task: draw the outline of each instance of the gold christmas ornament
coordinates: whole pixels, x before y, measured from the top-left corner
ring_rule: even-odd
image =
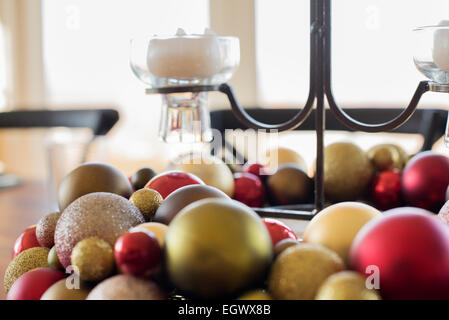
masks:
[[[77,268],[77,272],[81,279],[85,281],[96,282],[102,280],[108,276],[114,271],[115,265],[114,253],[110,244],[102,239],[95,237],[91,237],[82,240],[76,244],[72,251],[71,260],[72,265]]]
[[[156,222],[147,222],[149,223],[144,223],[136,226],[130,230],[133,231],[140,229],[143,229],[148,230],[154,233],[156,237],[161,248],[163,248],[165,242],[165,238],[168,228],[168,226],[164,224]]]
[[[117,275],[106,279],[98,284],[89,294],[86,300],[161,300],[166,299],[166,295],[154,282],[145,280],[128,275]]]
[[[391,144],[381,144],[373,147],[368,150],[367,154],[377,171],[382,171],[387,170],[395,168],[401,170],[403,168],[406,155],[404,150],[398,146]]]
[[[352,242],[359,230],[369,221],[374,218],[382,216],[381,212],[373,207],[359,202],[344,202],[332,205],[319,212],[308,224],[303,235],[303,240],[308,243],[312,243],[322,245],[334,251],[347,263]]]
[[[247,292],[239,297],[238,300],[272,300],[271,296],[264,290],[260,289],[256,289],[258,290],[254,290]]]
[[[366,285],[366,278],[356,272],[350,271],[343,271],[332,275],[323,283],[318,291],[316,298],[318,300],[381,300],[381,297],[375,289],[368,289]]]
[[[89,293],[91,289],[91,287],[81,280],[79,288],[69,288],[66,283],[67,279],[61,279],[46,290],[44,294],[41,296],[41,300],[85,300]]]
[[[205,184],[216,188],[222,191],[230,197],[232,197],[234,192],[234,179],[233,174],[229,167],[220,159],[216,157],[208,155],[188,155],[185,157],[180,159],[180,164],[177,165],[175,169],[190,173],[200,178]]]
[[[45,247],[50,248],[54,246],[54,233],[56,226],[58,220],[61,214],[60,212],[55,212],[47,215],[40,219],[36,226],[36,236],[38,241],[41,246]]]
[[[268,286],[270,294],[276,299],[287,300],[309,300],[314,299],[319,288],[324,281],[331,275],[344,269],[344,264],[341,258],[334,252],[322,246],[311,244],[300,244],[287,249],[279,255],[272,266],[268,280]]]
[[[291,238],[287,238],[280,241],[275,245],[274,250],[274,254],[276,257],[282,253],[283,251],[292,246],[299,245],[300,243],[299,241]]]
[[[172,283],[182,291],[189,293],[196,297],[209,298],[231,295],[263,279],[272,259],[272,246],[270,236],[261,219],[249,208],[237,202],[223,199],[212,198],[198,201],[186,206],[172,221],[167,232],[165,247],[165,260],[167,273]]]
[[[48,254],[47,261],[48,259],[48,267],[52,268],[56,270],[64,270],[64,268],[60,262],[56,252],[54,245],[50,250]]]
[[[132,187],[127,177],[113,166],[103,163],[86,163],[76,168],[65,177],[59,186],[58,195],[59,208],[61,212],[72,202],[82,196],[90,193],[101,192],[106,192],[119,195],[128,199],[132,193]]]
[[[283,205],[305,203],[310,200],[313,192],[313,181],[301,168],[294,164],[286,164],[279,166],[275,173],[268,177],[267,183],[266,183],[268,191],[270,203],[273,205]]]
[[[35,247],[26,250],[22,252],[13,259],[9,264],[5,272],[4,281],[4,285],[5,293],[7,293],[15,281],[21,276],[27,272],[33,269],[44,267],[48,267],[47,258],[50,249],[43,247]]]
[[[189,204],[202,199],[209,198],[217,198],[230,199],[225,193],[218,189],[210,186],[204,185],[189,185],[178,189],[171,193],[163,202],[159,207],[154,217],[154,221],[162,223],[168,225],[173,219],[180,211],[182,209]]]
[[[265,165],[271,172],[275,172],[278,167],[285,164],[292,164],[296,165],[305,172],[308,173],[308,168],[307,164],[301,155],[295,151],[289,148],[280,147],[278,148],[274,148],[270,150],[266,153],[266,161]]]
[[[144,217],[146,221],[151,221],[153,218],[157,210],[161,204],[163,200],[162,196],[155,190],[145,188],[137,191],[132,194],[129,200],[138,208]]]
[[[374,169],[372,164],[365,152],[355,145],[351,143],[335,143],[326,147],[324,153],[324,185],[326,197],[334,201],[345,201],[358,199],[365,191],[371,180],[374,173]]]
[[[123,197],[110,193],[92,193],[80,197],[67,207],[62,214],[57,224],[55,232],[55,247],[61,264],[66,268],[70,263],[70,257],[73,247],[80,241],[86,238],[93,237],[98,237],[106,241],[113,247],[117,238],[134,226],[144,222],[144,218],[140,212],[133,204]]]

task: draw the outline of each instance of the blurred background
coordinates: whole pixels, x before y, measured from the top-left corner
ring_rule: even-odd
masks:
[[[178,150],[159,141],[157,136],[160,110],[160,97],[145,95],[143,86],[132,74],[129,67],[129,42],[130,38],[158,34],[173,34],[179,26],[191,33],[202,33],[205,27],[212,28],[217,34],[239,36],[241,45],[241,66],[231,82],[240,103],[247,107],[301,107],[307,98],[309,73],[309,1],[281,0],[164,0],[0,0],[0,110],[98,108],[111,108],[120,111],[120,121],[106,136],[96,140],[89,150],[87,160],[108,161],[129,175],[142,166],[151,166],[161,172]],[[343,107],[402,107],[408,103],[419,81],[423,79],[413,64],[413,44],[411,30],[416,26],[436,24],[447,16],[449,5],[447,0],[410,1],[404,0],[342,0],[333,2],[333,83],[336,100]],[[82,143],[89,140],[89,132],[83,129],[70,130],[58,129],[17,129],[0,131],[0,159],[6,172],[13,173],[24,179],[46,179],[49,168],[49,148],[56,143]],[[313,133],[289,133],[284,135],[281,143],[297,149],[310,164],[315,157]],[[391,142],[392,136],[362,134],[342,132],[326,135],[326,144],[338,140],[352,140],[364,149],[383,141]],[[449,95],[427,93],[421,101],[420,108],[449,108]],[[395,141],[409,152],[418,151],[421,142],[418,138],[394,136]],[[228,102],[219,94],[211,94],[210,101],[211,108],[228,108]],[[435,148],[445,152],[440,143]]]

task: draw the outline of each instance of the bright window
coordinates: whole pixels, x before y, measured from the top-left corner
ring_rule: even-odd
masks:
[[[0,23],[0,109],[3,109],[6,105],[6,63],[5,52],[6,54],[5,43],[4,34],[2,25]]]

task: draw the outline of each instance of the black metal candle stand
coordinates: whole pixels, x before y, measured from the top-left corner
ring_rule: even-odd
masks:
[[[310,29],[310,81],[308,98],[305,105],[297,114],[287,121],[276,125],[259,122],[250,116],[238,102],[230,85],[226,83],[218,85],[203,85],[150,88],[146,90],[146,94],[165,94],[187,92],[204,92],[217,91],[225,94],[230,102],[232,111],[239,121],[249,128],[260,130],[273,130],[284,131],[293,129],[301,125],[309,116],[315,104],[315,129],[317,142],[316,147],[316,163],[314,205],[304,205],[285,207],[256,208],[258,214],[265,217],[273,217],[290,219],[309,220],[324,207],[324,148],[325,112],[324,99],[326,98],[330,109],[338,121],[351,130],[373,133],[391,131],[396,129],[408,121],[416,109],[422,95],[428,91],[449,93],[449,85],[440,84],[430,81],[421,81],[418,86],[408,106],[398,115],[390,121],[374,124],[363,123],[353,118],[337,105],[332,92],[331,71],[331,0],[311,0],[310,6],[311,10]]]

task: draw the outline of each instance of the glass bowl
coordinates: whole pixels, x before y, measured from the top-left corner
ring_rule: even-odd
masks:
[[[413,30],[415,43],[414,62],[418,70],[428,78],[431,80],[440,84],[449,84],[449,25],[443,24],[445,25],[429,26],[420,27]]]
[[[131,40],[131,50],[130,65],[133,72],[141,81],[152,88],[182,85],[210,85],[219,84],[228,81],[239,66],[240,58],[240,49],[238,37],[220,36],[213,34],[189,35],[179,32],[175,35],[164,37],[156,36]]]

